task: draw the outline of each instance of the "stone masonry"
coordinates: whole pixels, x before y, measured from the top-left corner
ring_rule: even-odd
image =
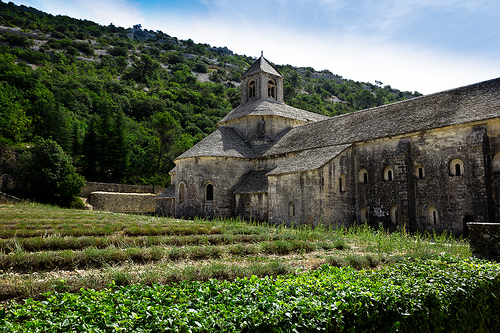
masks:
[[[305,223],[313,225],[321,223],[348,226],[357,223],[367,223],[375,227],[382,225],[390,230],[404,229],[412,231],[436,230],[468,235],[468,222],[490,223],[498,221],[500,214],[500,78],[418,98],[330,118],[288,106],[283,103],[283,76],[262,56],[241,76],[242,103],[219,122],[216,131],[175,159],[175,168],[171,170],[172,184],[156,200],[156,214],[180,217],[240,217],[276,223]]]

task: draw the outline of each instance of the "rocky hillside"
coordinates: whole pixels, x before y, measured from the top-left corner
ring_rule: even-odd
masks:
[[[22,150],[37,138],[52,138],[72,157],[79,171],[87,180],[119,182],[165,186],[169,183],[168,171],[173,167],[172,159],[216,129],[215,124],[240,102],[239,78],[254,60],[248,56],[235,54],[226,47],[216,47],[170,36],[163,32],[144,29],[139,25],[127,29],[111,25],[103,26],[90,21],[51,15],[29,7],[0,2],[0,145]],[[421,94],[399,91],[388,86],[351,81],[327,71],[274,64],[285,77],[285,102],[293,106],[330,116],[414,97]],[[11,163],[0,163],[0,174],[13,172]]]

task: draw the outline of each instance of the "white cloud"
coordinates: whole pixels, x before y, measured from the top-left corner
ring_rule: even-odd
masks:
[[[129,27],[140,22],[146,29],[161,30],[170,35],[184,39],[190,38],[199,43],[208,43],[214,46],[226,46],[239,54],[259,56],[262,49],[267,59],[278,64],[290,64],[296,66],[309,66],[318,70],[327,69],[348,79],[372,82],[378,80],[397,89],[430,93],[465,85],[500,76],[500,50],[498,46],[498,31],[485,26],[479,34],[483,38],[474,45],[487,44],[484,50],[462,48],[444,48],[440,40],[428,35],[422,35],[417,28],[428,23],[419,21],[432,11],[440,19],[447,12],[459,13],[469,20],[468,12],[481,13],[498,7],[498,3],[487,0],[470,1],[460,0],[381,0],[376,2],[343,0],[280,0],[272,2],[263,0],[245,1],[223,0],[200,0],[207,10],[203,12],[194,12],[156,11],[153,18],[148,11],[141,15],[139,3],[131,0],[113,0],[100,3],[95,0],[75,0],[71,1],[45,0],[43,7],[36,5],[32,6],[48,12],[93,20],[106,25],[112,22],[116,25]],[[443,28],[443,37],[454,32],[449,26],[438,26]],[[453,36],[450,40],[454,42],[461,36]],[[413,30],[417,30],[413,36],[408,35]],[[420,25],[413,25],[417,20]],[[483,43],[489,39],[491,43]]]

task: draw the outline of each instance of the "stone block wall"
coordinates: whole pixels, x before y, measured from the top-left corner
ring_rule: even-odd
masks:
[[[153,214],[156,210],[156,195],[151,193],[126,193],[104,192],[92,192],[89,198],[89,202],[92,206],[94,210],[97,210],[122,213]]]
[[[500,261],[500,223],[489,223],[471,222],[467,223],[470,247],[473,255],[479,258],[491,260]]]
[[[81,190],[80,196],[88,198],[92,192],[104,192],[127,193],[149,193],[158,194],[162,193],[165,189],[156,186],[140,185],[119,184],[113,183],[87,182],[85,186]]]
[[[175,216],[175,199],[173,198],[162,197],[158,197],[154,200],[156,200],[156,214],[159,216]]]
[[[7,204],[21,202],[22,200],[13,196],[6,194],[2,192],[0,192],[0,204]]]
[[[175,215],[178,217],[189,217],[202,216],[210,218],[214,216],[223,217],[232,217],[235,213],[235,199],[234,192],[240,185],[242,176],[251,170],[254,164],[250,161],[243,159],[236,159],[221,157],[196,157],[177,161],[175,178],[176,180],[175,198],[179,198],[179,187],[181,183],[185,185],[185,200],[176,202]],[[206,187],[209,183],[213,186],[213,200],[209,201],[206,200]]]

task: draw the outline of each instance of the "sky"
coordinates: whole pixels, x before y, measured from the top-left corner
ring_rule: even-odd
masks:
[[[318,71],[326,69],[347,79],[373,83],[379,81],[396,89],[429,94],[500,77],[500,1],[495,0],[264,0],[23,0],[13,0],[14,4],[30,6],[55,15],[59,14],[92,21],[104,25],[112,24],[127,28],[137,24],[148,30],[160,30],[171,36],[213,46],[226,46],[237,54],[258,57],[263,50],[264,57],[275,64],[311,67]]]

